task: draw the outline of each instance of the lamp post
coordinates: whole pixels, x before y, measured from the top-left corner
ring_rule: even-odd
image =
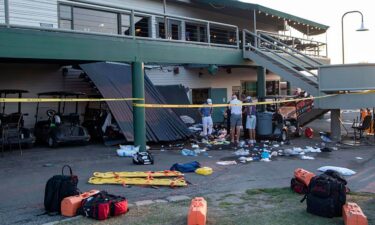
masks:
[[[344,18],[347,14],[354,13],[359,13],[361,16],[361,24],[360,28],[355,31],[366,31],[370,30],[366,28],[364,26],[363,14],[359,11],[349,11],[345,13],[344,13],[341,20],[342,36],[342,63],[345,64],[345,58],[344,41]]]

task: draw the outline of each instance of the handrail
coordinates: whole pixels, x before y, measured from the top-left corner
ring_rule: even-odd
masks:
[[[288,49],[292,50],[292,51],[297,53],[297,54],[301,55],[318,64],[319,65],[323,65],[322,63],[308,56],[293,48],[292,48],[289,46],[275,39],[268,35],[265,36],[268,38],[269,38],[273,41],[279,44],[280,44]],[[271,42],[272,45],[277,47],[280,48],[280,47]],[[305,63],[309,64],[310,66],[315,66],[311,64],[310,64],[309,63],[305,61]],[[262,34],[263,33],[260,33],[260,38]],[[268,40],[265,41],[269,42]],[[264,33],[263,35],[265,35]]]
[[[266,34],[271,36],[275,36],[289,38],[295,38],[300,40],[309,42],[313,42],[326,45],[328,43],[312,40],[311,40],[304,38],[297,37],[291,36],[275,33],[274,33],[267,31],[261,30],[257,30],[257,33],[261,33]]]
[[[265,53],[257,48],[254,48],[256,47],[250,45],[249,47],[253,49],[257,52],[262,53],[260,54],[266,55]],[[298,73],[296,74],[300,74],[300,71],[297,70],[292,67],[288,68],[292,70],[292,71]],[[311,81],[316,82],[316,81],[310,79],[302,74],[302,76]]]
[[[244,32],[249,34],[268,43],[272,45],[289,55],[296,59],[313,67],[316,67],[316,65],[313,65],[297,56],[293,54],[278,46],[262,37],[251,32],[245,29]],[[311,73],[311,71],[310,71],[305,68],[299,67],[305,71]],[[306,55],[302,54],[296,50],[295,51],[303,56],[305,56]],[[316,76],[315,73],[314,76]],[[319,64],[320,66],[320,63]]]

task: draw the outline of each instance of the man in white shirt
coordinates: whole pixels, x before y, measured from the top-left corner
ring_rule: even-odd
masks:
[[[239,143],[240,134],[242,123],[242,102],[239,100],[238,99],[236,95],[233,95],[231,100],[230,103],[231,106],[229,107],[231,112],[231,116],[230,120],[231,128],[230,132],[231,136],[231,142],[234,143],[235,141],[235,136],[236,138],[236,142]]]

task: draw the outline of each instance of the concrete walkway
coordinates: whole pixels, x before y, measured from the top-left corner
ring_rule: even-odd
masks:
[[[81,191],[93,189],[107,190],[112,193],[126,196],[132,204],[137,201],[156,199],[164,199],[170,196],[178,195],[197,196],[202,194],[240,192],[253,188],[287,187],[289,183],[295,168],[302,167],[314,172],[318,167],[330,165],[346,167],[357,171],[356,175],[348,177],[349,187],[354,191],[375,193],[375,147],[348,148],[344,146],[339,146],[339,150],[329,153],[309,154],[317,158],[313,160],[302,160],[291,157],[278,157],[271,162],[252,162],[248,164],[243,164],[228,166],[220,166],[215,163],[220,160],[233,158],[233,150],[219,150],[208,151],[208,155],[203,155],[196,157],[184,157],[177,151],[164,151],[156,150],[152,151],[156,160],[155,166],[134,166],[131,159],[116,157],[115,148],[110,148],[99,145],[81,147],[68,147],[55,149],[41,148],[36,148],[24,151],[23,157],[16,151],[7,153],[4,158],[0,158],[0,174],[2,178],[0,189],[1,196],[0,207],[0,224],[39,224],[60,219],[59,217],[41,216],[35,216],[43,212],[43,206],[44,190],[46,182],[50,177],[61,172],[61,168],[65,163],[72,166],[75,174],[79,176],[79,187]],[[169,169],[171,165],[177,162],[184,163],[197,160],[204,166],[208,166],[214,168],[214,174],[210,176],[202,176],[194,174],[186,174],[186,179],[193,184],[185,188],[161,188],[157,189],[133,186],[129,188],[125,188],[119,185],[104,185],[96,186],[85,183],[94,171],[138,171],[161,170]],[[304,146],[308,145],[313,146],[320,140],[308,140],[301,138],[292,141],[293,146]],[[359,161],[356,157],[364,158]],[[284,146],[288,149],[292,146]]]

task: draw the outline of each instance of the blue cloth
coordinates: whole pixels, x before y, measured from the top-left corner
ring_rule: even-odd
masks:
[[[172,171],[178,171],[182,173],[195,172],[195,170],[201,167],[199,162],[195,161],[192,162],[184,164],[176,163],[169,169]]]
[[[200,110],[201,114],[205,117],[207,117],[211,116],[211,114],[212,108],[210,107],[202,107],[204,108],[200,108]]]

